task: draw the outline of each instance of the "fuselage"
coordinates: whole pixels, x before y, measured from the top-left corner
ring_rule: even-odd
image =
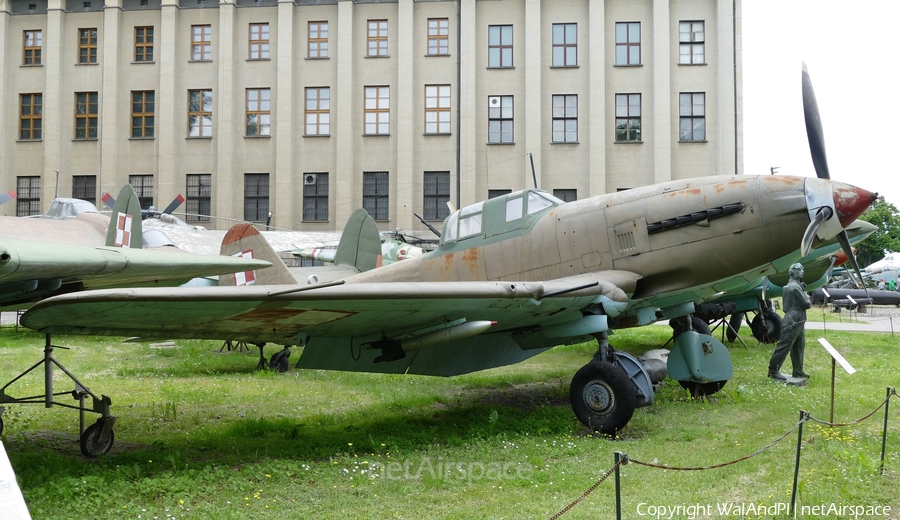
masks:
[[[651,297],[656,305],[665,305],[668,294],[674,303],[684,300],[684,292],[693,291],[693,299],[739,288],[785,268],[800,257],[798,246],[816,208],[809,207],[819,202],[809,193],[832,189],[830,185],[848,186],[810,178],[785,176],[726,176],[675,181],[561,204],[543,191],[528,190],[489,200],[460,210],[445,221],[441,246],[424,256],[356,275],[346,282],[397,281],[472,281],[481,280],[542,281],[604,270],[630,271],[642,276],[632,297],[634,306]],[[541,208],[531,212],[532,204]],[[844,207],[836,212],[844,216]]]

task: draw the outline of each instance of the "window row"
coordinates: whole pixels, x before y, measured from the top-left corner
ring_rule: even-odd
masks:
[[[679,93],[679,142],[706,142],[705,92]],[[615,94],[615,142],[642,142],[642,95],[638,93]],[[551,143],[578,143],[578,96],[573,94],[551,95]],[[390,135],[390,86],[365,86],[364,91],[364,135]],[[514,144],[514,95],[488,96],[488,144]],[[450,134],[450,85],[425,85],[424,134]],[[330,136],[330,117],[331,95],[329,87],[306,87],[305,92],[305,136]],[[245,136],[271,136],[271,91],[267,88],[246,88],[246,115]],[[213,93],[211,89],[188,90],[187,137],[212,137],[213,107]],[[131,138],[153,138],[155,134],[155,91],[131,91]],[[74,136],[75,140],[97,140],[99,105],[97,92],[76,92],[75,96]],[[42,93],[20,94],[20,124],[19,141],[33,141],[42,140]]]
[[[615,66],[637,66],[642,64],[642,41],[641,22],[616,22],[614,27],[615,35]],[[578,67],[578,52],[577,23],[554,23],[551,27],[551,67]],[[680,21],[678,33],[679,64],[705,64],[705,21]],[[513,25],[489,25],[488,30],[488,68],[513,68]],[[449,56],[449,18],[428,18],[427,23],[427,56]],[[307,25],[307,59],[329,58],[329,21],[310,21]],[[248,60],[270,60],[270,23],[249,23],[248,28]],[[366,57],[388,57],[388,19],[367,20]],[[212,61],[212,25],[190,25],[190,61]],[[76,62],[80,64],[97,63],[98,28],[79,28],[77,32]],[[135,26],[134,31],[134,63],[154,62],[154,26]],[[24,30],[23,35],[23,65],[40,65],[42,58],[42,30]]]
[[[422,180],[423,219],[431,221],[442,221],[449,215],[450,187],[450,171],[425,171]],[[325,222],[329,220],[329,174],[325,172],[309,172],[303,174],[302,199],[302,219],[306,222]],[[199,174],[187,174],[185,184],[185,215],[187,221],[210,221],[212,206],[212,173]],[[270,178],[268,173],[245,173],[244,178],[244,220],[258,222],[266,221],[269,211]],[[375,220],[389,220],[389,172],[364,172],[362,198],[364,207]],[[40,176],[18,176],[17,181],[17,216],[28,216],[40,214]],[[97,204],[97,175],[73,175],[72,180],[72,197]],[[148,209],[153,205],[154,191],[154,175],[129,175],[129,182],[134,189],[143,209]],[[566,202],[577,200],[577,191],[573,189],[553,189],[553,195]],[[489,190],[489,199],[511,193],[508,189],[502,190]]]

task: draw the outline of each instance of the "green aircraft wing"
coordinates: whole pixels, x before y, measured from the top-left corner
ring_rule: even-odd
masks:
[[[63,285],[78,284],[78,288],[101,288],[131,286],[168,286],[179,285],[193,278],[266,268],[272,264],[266,261],[209,255],[197,255],[172,251],[156,251],[116,247],[98,247],[9,239],[0,241],[0,304],[24,301],[59,290]]]
[[[176,338],[232,339],[254,343],[271,342],[288,345],[306,344],[300,366],[345,370],[449,375],[517,362],[568,339],[590,339],[580,327],[583,308],[592,303],[612,307],[625,304],[639,276],[619,271],[609,271],[542,282],[417,282],[345,283],[315,285],[182,288],[176,291],[145,288],[95,291],[58,296],[35,304],[22,318],[22,324],[42,332]],[[477,348],[477,355],[464,355],[470,348]],[[562,332],[545,334],[548,329]]]

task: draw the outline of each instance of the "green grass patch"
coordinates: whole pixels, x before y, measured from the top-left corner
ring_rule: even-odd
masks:
[[[116,442],[109,455],[85,460],[77,444],[78,417],[73,411],[32,405],[6,405],[3,439],[33,518],[297,518],[548,518],[579,496],[612,466],[616,451],[638,461],[671,466],[709,466],[742,458],[769,444],[797,425],[800,409],[826,421],[830,414],[831,362],[813,333],[807,335],[807,370],[813,374],[806,389],[779,385],[765,378],[772,346],[759,345],[742,329],[747,348],[738,343],[730,347],[736,375],[715,397],[696,401],[674,381],[665,381],[651,407],[641,408],[617,439],[594,436],[576,420],[568,404],[570,377],[594,355],[595,343],[558,347],[518,365],[450,378],[294,370],[283,374],[255,371],[259,351],[219,353],[220,342],[182,341],[162,346],[91,337],[54,336],[54,344],[71,347],[53,355],[95,392],[112,397]],[[798,505],[891,506],[897,517],[900,467],[899,398],[892,398],[885,470],[879,473],[883,411],[854,426],[830,428],[810,421],[804,424]],[[769,449],[740,463],[705,471],[660,470],[632,463],[622,467],[623,517],[636,518],[652,506],[712,505],[772,506],[790,501],[797,431]],[[836,373],[835,421],[850,422],[868,414],[884,400],[886,386],[897,386],[900,351],[892,335],[829,331],[823,334],[859,370],[856,374]],[[4,327],[0,332],[1,379],[8,380],[41,358],[45,336]],[[615,333],[610,340],[615,347],[637,355],[666,343],[670,328],[654,326]],[[612,518],[616,511],[612,477],[563,518]],[[34,373],[7,390],[14,397],[43,391],[43,373]],[[69,391],[72,385],[58,370],[54,380],[58,391]],[[689,518],[685,509],[672,518]]]

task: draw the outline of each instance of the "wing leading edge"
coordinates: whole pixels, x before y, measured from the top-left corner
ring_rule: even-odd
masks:
[[[623,271],[606,271],[543,282],[469,282],[353,283],[325,286],[266,286],[183,288],[177,291],[154,289],[113,289],[58,296],[38,303],[22,316],[22,325],[47,333],[88,334],[153,337],[240,340],[253,343],[306,344],[300,366],[344,370],[451,375],[517,362],[549,347],[568,342],[564,336],[547,337],[539,332],[545,327],[579,321],[584,307],[597,303],[612,311],[626,306],[640,276]],[[457,340],[452,337],[437,346],[417,350],[399,359],[377,363],[379,340],[400,341],[464,323],[486,320],[498,322],[487,334]]]

